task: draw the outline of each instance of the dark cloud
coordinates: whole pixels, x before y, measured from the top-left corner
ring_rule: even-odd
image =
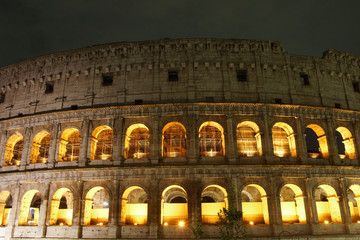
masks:
[[[320,56],[323,51],[329,48],[334,48],[360,55],[360,50],[358,46],[360,39],[358,10],[360,6],[360,2],[356,0],[341,1],[329,0],[310,0],[300,1],[278,0],[271,1],[265,0],[154,0],[98,0],[64,0],[60,1],[40,0],[0,0],[0,66],[2,66],[40,55],[98,44],[123,41],[135,41],[166,38],[233,38],[266,40],[282,42],[287,51],[294,54]]]

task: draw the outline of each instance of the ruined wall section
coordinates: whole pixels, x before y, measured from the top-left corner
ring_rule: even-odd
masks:
[[[0,118],[4,118],[58,110],[106,105],[133,105],[141,99],[143,104],[159,103],[210,102],[277,103],[326,107],[359,110],[360,90],[359,70],[360,57],[335,50],[327,50],[322,58],[290,55],[284,51],[278,42],[271,43],[264,41],[208,39],[183,39],[109,44],[43,56],[7,66],[0,69],[0,92],[5,96],[4,102],[0,104]],[[248,81],[237,81],[237,70],[246,70]],[[109,86],[103,86],[102,82],[105,75],[113,76],[113,83]],[[178,81],[168,81],[168,71],[178,72]],[[300,75],[307,75],[309,83],[304,85]],[[45,94],[49,85],[53,85],[53,92]]]

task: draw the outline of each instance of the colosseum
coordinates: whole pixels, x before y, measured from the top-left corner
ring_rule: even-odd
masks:
[[[0,238],[9,239],[32,238],[173,239],[190,239],[194,237],[189,227],[200,221],[204,232],[203,238],[219,239],[219,230],[216,224],[219,210],[229,206],[228,193],[233,191],[234,205],[243,214],[242,221],[248,237],[267,238],[295,237],[353,239],[360,231],[360,173],[359,169],[360,137],[360,56],[331,49],[324,52],[322,58],[288,54],[279,42],[227,39],[164,39],[155,41],[129,42],[100,45],[42,56],[0,68]]]

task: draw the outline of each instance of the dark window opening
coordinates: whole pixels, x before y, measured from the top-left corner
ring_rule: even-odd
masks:
[[[111,86],[113,83],[113,75],[111,74],[103,74],[102,77],[102,86]]]
[[[283,99],[277,98],[274,99],[276,105],[277,104],[282,104],[283,103],[282,100]]]
[[[187,200],[183,197],[179,196],[174,198],[169,202],[172,203],[187,203]]]
[[[5,93],[1,93],[0,96],[0,103],[4,103],[5,99]]]
[[[71,105],[71,110],[77,110],[78,109],[78,105]]]
[[[212,197],[206,196],[205,196],[201,198],[201,202],[204,203],[214,203],[215,201]]]
[[[360,87],[359,82],[353,82],[352,85],[353,83],[353,88],[355,92],[359,92],[360,94]]]
[[[45,94],[52,93],[53,93],[54,89],[54,83],[52,82],[47,82],[45,88]]]
[[[136,99],[135,101],[135,105],[139,105],[143,104],[143,100],[141,99]]]
[[[169,71],[168,74],[168,81],[173,82],[179,81],[178,80],[178,71]]]
[[[245,70],[238,70],[236,71],[237,79],[239,82],[247,82],[247,71]]]
[[[339,103],[335,103],[334,105],[336,106],[334,107],[340,109],[341,108],[341,104]]]
[[[343,142],[344,140],[340,132],[336,131],[335,130],[336,145],[337,143],[338,154],[343,155],[347,154],[345,152],[345,146]]]
[[[306,86],[310,85],[309,78],[309,76],[308,75],[304,73],[300,73],[300,78],[302,85]]]
[[[211,103],[215,103],[214,97],[206,97],[206,102]]]
[[[63,196],[60,200],[59,209],[67,209],[67,201],[65,197]]]

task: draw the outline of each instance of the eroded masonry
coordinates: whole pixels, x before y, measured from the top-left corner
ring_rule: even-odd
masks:
[[[0,238],[128,238],[153,239],[193,238],[190,227],[200,215],[205,238],[218,238],[217,213],[224,207],[229,207],[228,193],[233,189],[236,200],[234,204],[243,214],[243,224],[249,237],[314,236],[330,235],[343,239],[360,232],[360,175],[359,162],[360,140],[360,57],[335,50],[326,50],[322,58],[292,55],[285,52],[280,43],[245,40],[183,39],[122,43],[103,45],[48,55],[0,68]]]

